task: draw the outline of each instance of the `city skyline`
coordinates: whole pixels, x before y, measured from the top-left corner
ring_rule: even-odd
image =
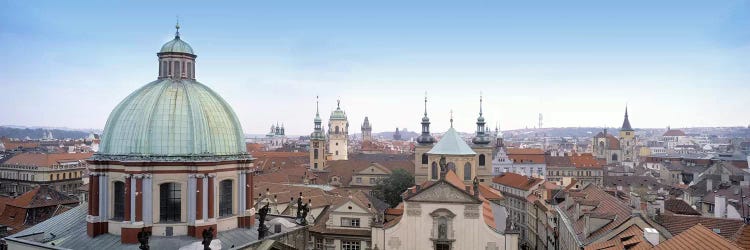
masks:
[[[315,96],[320,96],[320,111],[325,124],[338,98],[349,119],[351,132],[358,132],[360,123],[368,116],[375,131],[391,131],[400,126],[417,132],[423,111],[424,90],[429,97],[428,110],[433,132],[441,133],[448,129],[451,109],[457,131],[472,132],[478,115],[480,90],[484,97],[484,117],[492,130],[497,122],[502,130],[535,127],[539,113],[544,114],[544,127],[620,127],[627,103],[633,128],[720,126],[746,126],[749,120],[742,107],[750,106],[749,94],[750,34],[747,30],[748,3],[739,1],[728,1],[719,5],[669,2],[649,4],[650,10],[643,10],[643,3],[613,4],[576,3],[560,11],[540,10],[521,4],[488,4],[465,6],[405,4],[402,9],[345,4],[330,6],[311,5],[306,11],[283,9],[275,5],[223,6],[173,7],[160,3],[144,11],[143,6],[97,3],[91,8],[116,10],[91,13],[79,3],[2,3],[2,17],[7,28],[0,30],[0,56],[11,59],[0,62],[0,82],[14,94],[3,96],[15,106],[0,117],[1,124],[10,125],[86,128],[103,128],[109,113],[124,96],[156,78],[155,55],[160,45],[173,37],[175,16],[179,13],[182,37],[197,50],[197,79],[220,93],[235,110],[245,133],[264,134],[270,125],[283,121],[288,134],[310,134],[315,113]]]

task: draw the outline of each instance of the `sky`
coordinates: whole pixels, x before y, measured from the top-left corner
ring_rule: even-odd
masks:
[[[433,133],[447,130],[452,109],[455,127],[460,131],[473,132],[479,109],[480,92],[484,100],[484,115],[490,127],[504,130],[535,127],[542,112],[544,127],[620,127],[627,103],[633,128],[693,127],[698,126],[748,126],[750,115],[750,1],[679,1],[672,1],[374,1],[251,1],[233,2],[181,1],[0,1],[0,96],[4,105],[0,112],[0,125],[46,126],[102,129],[112,109],[131,92],[157,78],[157,50],[174,36],[175,21],[179,15],[181,38],[191,44],[197,55],[196,78],[220,94],[234,109],[246,133],[266,133],[272,123],[283,123],[288,134],[309,134],[313,127],[316,97],[320,97],[320,110],[325,123],[338,98],[349,119],[351,132],[357,131],[366,115],[377,132],[399,129],[419,130],[426,91]]]

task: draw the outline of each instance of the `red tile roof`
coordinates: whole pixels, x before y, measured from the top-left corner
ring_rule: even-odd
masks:
[[[84,160],[90,158],[94,153],[22,153],[13,156],[13,157],[7,160],[4,164],[11,165],[24,165],[28,166],[51,167],[51,166],[66,162],[72,162]]]
[[[744,224],[742,220],[698,216],[676,215],[671,215],[664,214],[657,216],[655,220],[673,235],[677,235],[697,224],[701,224],[711,229],[718,229],[721,236],[727,239],[731,239],[740,229]]]
[[[677,250],[721,249],[732,250],[741,250],[738,246],[715,233],[701,224],[697,224],[668,240],[661,243],[654,247],[654,249]]]
[[[590,238],[594,238],[606,233],[622,224],[629,219],[632,211],[629,205],[600,188],[595,185],[588,185],[580,191],[571,191],[568,199],[572,199],[571,202],[596,202],[595,206],[586,212],[593,214],[598,214],[614,216],[613,220],[595,231],[590,233],[589,237],[584,237],[583,231],[585,223],[584,217],[579,215],[577,219],[572,217],[576,212],[576,206],[573,205],[568,208],[565,215],[573,224],[576,235],[583,241]]]
[[[544,180],[542,179],[516,174],[516,173],[507,172],[494,177],[492,180],[494,183],[514,188],[524,190],[529,190],[536,185],[541,183]]]
[[[519,148],[508,148],[506,152],[508,157],[515,163],[545,163],[545,154],[543,150],[534,148],[527,148],[523,149]]]
[[[741,229],[737,232],[733,238],[733,242],[740,247],[744,249],[750,249],[750,226],[746,225],[743,225]]]
[[[570,156],[570,160],[572,165],[577,168],[601,168],[602,166],[601,162],[600,162],[590,153],[582,153],[584,154],[574,155]]]
[[[686,134],[681,130],[673,129],[675,130],[672,129],[668,130],[662,135],[665,136],[686,136]]]
[[[645,239],[644,235],[643,230],[636,225],[632,225],[626,229],[612,238],[612,239],[602,242],[593,243],[585,247],[584,250],[619,250],[623,249],[634,250],[651,249],[652,245]]]

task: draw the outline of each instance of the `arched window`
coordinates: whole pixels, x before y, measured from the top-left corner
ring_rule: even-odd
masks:
[[[176,183],[165,183],[160,185],[160,222],[181,222],[181,189],[180,184]]]
[[[125,190],[125,186],[124,182],[119,181],[115,181],[117,182],[114,182],[114,193],[113,191],[114,199],[114,210],[113,219],[116,220],[123,220],[124,218],[124,208]]]
[[[51,173],[49,179],[50,177],[50,181],[54,180],[53,179],[53,175]]]
[[[63,179],[67,179],[67,173],[63,173]]]
[[[599,147],[600,149],[604,149],[604,142],[602,141],[599,142]]]
[[[485,156],[484,154],[480,154],[479,157],[479,165],[480,167],[484,167],[486,163],[485,163],[486,161]]]
[[[472,171],[471,166],[471,164],[467,162],[464,167],[464,180],[471,180]]]
[[[339,134],[339,126],[335,126],[335,134]]]
[[[336,152],[335,150],[335,155],[339,155],[338,149]]]
[[[220,182],[220,186],[219,209],[219,216],[227,216],[232,215],[232,197],[233,199],[232,190],[232,180],[224,180]]]
[[[618,158],[617,154],[612,154],[612,161],[617,161],[618,159]]]
[[[421,157],[421,160],[422,164],[428,164],[428,157],[424,152]]]
[[[438,178],[438,167],[436,162],[433,162],[431,168],[431,179],[433,180],[437,180]]]
[[[446,170],[445,168],[446,174],[448,170],[449,172],[449,170],[454,172],[455,174],[456,170],[455,163],[451,162],[448,162],[446,165]]]
[[[319,155],[318,157],[319,152],[318,154],[318,149],[314,149],[314,159],[318,159]]]

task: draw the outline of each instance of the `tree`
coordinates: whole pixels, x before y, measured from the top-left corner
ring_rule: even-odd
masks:
[[[386,178],[380,180],[373,188],[374,193],[375,197],[386,202],[392,207],[397,206],[402,200],[401,194],[407,189],[415,185],[414,177],[405,170],[401,169],[396,169]]]

